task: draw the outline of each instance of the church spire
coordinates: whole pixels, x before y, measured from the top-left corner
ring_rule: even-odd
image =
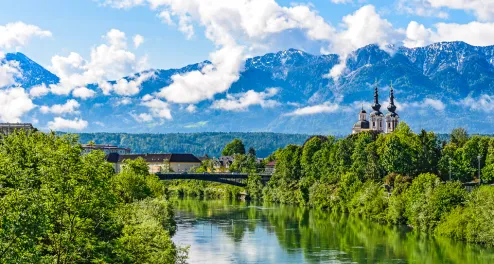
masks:
[[[374,93],[374,104],[372,105],[372,109],[375,111],[379,112],[379,111],[381,107],[381,105],[379,103],[378,87],[377,83],[377,79],[376,78]]]
[[[393,113],[396,111],[396,107],[394,103],[394,93],[392,81],[391,80],[390,91],[390,103],[387,109],[389,109],[387,110]]]

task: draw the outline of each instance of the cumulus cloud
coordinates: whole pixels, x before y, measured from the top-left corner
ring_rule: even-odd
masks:
[[[41,106],[40,111],[45,114],[49,113],[58,114],[56,115],[65,114],[75,114],[80,113],[76,110],[80,107],[80,105],[76,100],[72,99],[70,99],[64,104],[57,104],[50,106]]]
[[[89,89],[86,87],[77,87],[79,88],[75,88],[72,92],[72,95],[75,97],[83,99],[83,100],[94,97],[96,94],[97,93],[93,90]]]
[[[426,0],[432,7],[437,8],[446,7],[444,8],[463,10],[469,11],[473,11],[477,18],[484,21],[489,20],[494,20],[494,2],[489,0]]]
[[[305,5],[294,5],[290,7],[282,7],[273,0],[263,0],[243,1],[239,0],[225,1],[203,0],[171,0],[167,1],[149,0],[150,8],[159,10],[159,16],[164,23],[177,26],[188,38],[194,34],[194,24],[199,24],[205,28],[206,36],[219,48],[210,54],[211,65],[204,66],[201,70],[172,76],[173,83],[160,91],[159,96],[172,103],[191,104],[208,99],[212,99],[214,95],[227,91],[233,82],[237,81],[245,59],[248,53],[254,53],[259,49],[265,49],[267,43],[282,32],[292,30],[302,30],[308,39],[330,41],[334,33],[334,28],[327,24],[322,17]],[[129,1],[120,1],[112,0],[103,2],[114,7],[123,8],[129,7]]]
[[[471,110],[480,111],[491,113],[494,109],[494,95],[490,95],[484,94],[476,98],[471,97],[473,96],[469,96],[461,101],[461,104],[471,109]]]
[[[191,104],[192,105],[188,105],[186,108],[186,111],[190,113],[195,113],[197,111],[197,107],[196,106]]]
[[[133,39],[134,47],[137,48],[141,46],[144,42],[144,37],[141,35],[138,34],[133,37]]]
[[[299,108],[285,115],[290,116],[299,116],[312,115],[324,113],[332,113],[337,112],[340,108],[338,104],[331,103],[327,102],[327,103]]]
[[[122,105],[128,105],[132,103],[132,99],[128,97],[124,97],[120,99],[119,99],[116,104],[117,106]]]
[[[137,114],[131,113],[131,115],[137,122],[141,123],[145,122],[149,122],[153,121],[153,119],[152,115],[148,114],[149,113],[145,113]]]
[[[269,88],[262,92],[257,92],[250,90],[245,93],[241,93],[237,94],[227,95],[227,98],[216,101],[212,104],[211,108],[215,109],[219,109],[229,111],[246,111],[250,106],[255,105],[259,105],[264,108],[271,108],[280,104],[277,101],[269,99],[276,95],[278,92],[278,88]]]
[[[29,93],[29,94],[31,97],[32,98],[42,97],[48,94],[50,90],[48,88],[45,84],[41,84],[30,88]]]
[[[33,103],[29,96],[23,88],[17,87],[18,88],[0,89],[0,120],[4,122],[21,122],[21,117],[26,113],[30,111],[36,107]]]
[[[62,130],[64,129],[77,130],[79,131],[84,129],[88,126],[88,122],[82,119],[76,118],[72,120],[68,119],[65,119],[61,117],[55,117],[53,121],[49,121],[48,124],[48,128],[52,130]]]
[[[169,104],[159,99],[155,98],[147,101],[143,101],[141,104],[149,108],[151,115],[158,118],[171,120],[172,118],[171,112]]]
[[[434,8],[431,4],[429,0],[399,0],[397,6],[399,11],[414,15],[426,17],[436,17],[446,19],[450,16],[448,13],[438,8]]]
[[[60,83],[55,85],[50,85],[50,89],[52,93],[60,95],[68,95],[73,89],[86,86],[93,83],[100,83],[104,84],[109,80],[118,80],[123,77],[143,70],[146,66],[146,58],[137,58],[135,54],[127,50],[127,39],[125,33],[113,28],[102,38],[107,42],[91,49],[89,60],[84,59],[79,53],[72,52],[66,57],[57,55],[52,58],[52,65],[48,68],[60,78]]]
[[[5,58],[4,54],[0,51],[0,88],[11,86],[15,84],[16,82],[16,78],[20,78],[21,74],[19,67],[18,62],[8,61]]]
[[[445,23],[438,23],[434,25],[434,29],[428,28],[421,24],[415,21],[411,21],[408,26],[406,33],[407,38],[404,42],[404,45],[411,48],[424,46],[432,43],[446,41],[463,41],[469,44],[477,46],[486,46],[494,44],[494,34],[489,34],[485,32],[494,32],[494,23],[471,22],[467,24]]]
[[[334,39],[329,51],[340,55],[340,63],[330,70],[329,77],[336,79],[343,73],[346,67],[346,61],[349,55],[355,50],[361,47],[371,44],[378,44],[382,49],[386,49],[388,45],[400,42],[402,39],[402,33],[394,29],[391,23],[385,19],[382,19],[376,11],[374,6],[370,5],[367,5],[362,7],[352,14],[348,15],[343,18],[343,24],[344,30],[338,33],[337,37]]]
[[[105,95],[109,95],[112,91],[119,95],[126,96],[130,96],[138,94],[144,81],[146,81],[155,76],[155,72],[149,72],[133,76],[130,80],[123,78],[119,80],[114,84],[107,82],[100,82],[99,85]]]
[[[36,37],[49,37],[52,35],[50,31],[43,30],[37,26],[23,23],[24,22],[16,22],[14,23],[9,23],[4,26],[0,26],[0,48],[7,49],[15,48],[19,47],[24,46],[28,43],[31,38]]]

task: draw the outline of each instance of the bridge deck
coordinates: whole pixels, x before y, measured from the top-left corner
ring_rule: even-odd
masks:
[[[249,174],[245,173],[157,173],[156,175],[162,180],[199,180],[215,182],[223,183],[232,185],[236,186],[245,187],[246,185],[245,180],[249,179],[248,178]],[[261,177],[261,181],[265,182],[269,181],[272,175],[271,174],[261,173],[260,175]]]

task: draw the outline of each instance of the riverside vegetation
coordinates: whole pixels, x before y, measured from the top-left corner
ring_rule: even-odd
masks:
[[[486,136],[468,136],[465,130],[457,128],[453,131],[449,142],[440,141],[437,135],[431,132],[422,131],[417,135],[404,123],[400,123],[396,131],[389,134],[377,134],[370,132],[364,132],[341,139],[318,136],[310,138],[303,146],[289,145],[273,153],[265,162],[276,160],[276,171],[265,187],[256,173],[263,164],[257,164],[253,154],[235,154],[235,163],[231,166],[231,170],[251,173],[245,189],[252,199],[263,199],[264,201],[305,206],[353,215],[379,222],[398,225],[406,224],[420,232],[494,246],[494,223],[491,218],[494,213],[494,186],[482,186],[468,193],[461,183],[477,180],[479,162],[483,182],[490,182],[494,180],[494,139]],[[230,187],[214,183],[189,181],[170,183],[170,189],[180,194],[215,198],[222,197],[234,197],[244,189],[237,187]],[[198,171],[205,171],[212,165],[207,162]]]
[[[82,147],[77,143],[78,138],[70,135],[62,136],[37,132],[26,133],[21,132],[0,139],[0,263],[182,263],[186,257],[186,249],[175,246],[171,239],[175,232],[176,227],[173,209],[167,198],[165,186],[153,175],[149,175],[147,165],[144,160],[127,161],[121,173],[115,174],[111,164],[105,162],[105,154],[98,150],[86,155],[81,155]]]

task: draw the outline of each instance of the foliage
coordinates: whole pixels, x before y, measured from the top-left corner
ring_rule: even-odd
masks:
[[[262,192],[264,185],[262,182],[261,176],[257,175],[259,174],[251,173],[253,174],[249,174],[247,181],[247,186],[246,188],[250,197],[251,198],[257,200],[263,199],[262,198]]]
[[[469,194],[468,198],[468,202],[455,208],[452,212],[445,217],[438,226],[436,233],[439,235],[447,236],[456,239],[470,242],[486,244],[493,246],[494,244],[494,223],[492,220],[492,215],[494,215],[494,187],[490,186],[482,186]]]
[[[454,128],[450,136],[451,138],[451,143],[455,144],[460,147],[461,147],[468,141],[469,137],[467,131],[463,128],[459,127],[461,128]]]
[[[170,238],[175,229],[172,210],[164,196],[164,187],[149,177],[147,170],[137,161],[127,165],[123,175],[116,176],[111,165],[105,161],[105,153],[97,151],[81,156],[82,148],[77,143],[78,138],[70,135],[60,137],[55,135],[36,132],[26,134],[22,131],[3,138],[0,144],[0,263],[73,263],[77,262],[116,263],[129,263],[129,256],[143,263],[175,263],[176,249]],[[138,243],[139,251],[135,251]],[[138,186],[131,186],[134,182]]]
[[[244,144],[243,144],[242,140],[238,139],[234,139],[232,142],[228,143],[222,151],[222,155],[225,156],[232,156],[236,154],[244,154],[246,153]]]
[[[246,132],[248,133],[232,132],[228,133],[222,132],[204,132],[202,133],[178,133],[156,134],[138,134],[116,133],[83,133],[79,134],[81,143],[85,143],[92,141],[98,144],[110,144],[131,149],[133,153],[191,153],[197,156],[202,156],[206,154],[212,157],[217,157],[221,155],[222,150],[226,144],[237,138],[242,140],[246,146],[254,148],[258,157],[267,157],[276,150],[284,147],[290,144],[298,144],[302,145],[310,135],[298,134],[287,134],[263,132]]]

